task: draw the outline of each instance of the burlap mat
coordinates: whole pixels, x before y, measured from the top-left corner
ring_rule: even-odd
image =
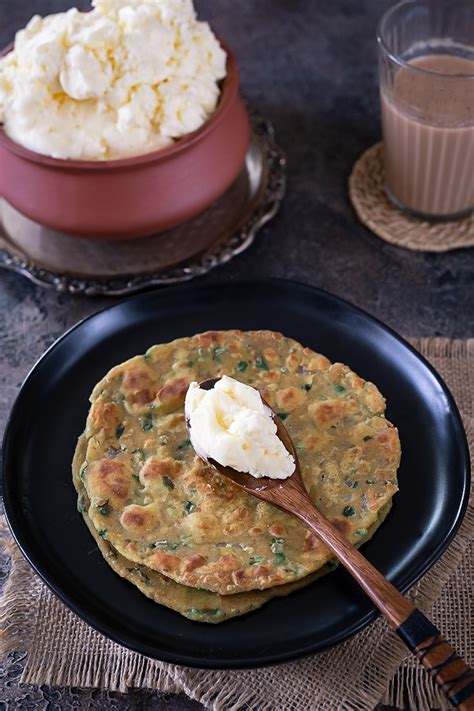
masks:
[[[427,674],[414,662],[396,636],[382,619],[377,620],[354,638],[319,655],[276,667],[259,670],[222,672],[193,670],[161,663],[136,654],[104,638],[76,617],[43,585],[24,560],[12,540],[3,521],[3,540],[11,555],[11,569],[0,603],[0,615],[2,652],[16,660],[15,652],[26,652],[27,660],[22,677],[23,682],[40,685],[106,688],[125,691],[128,687],[145,687],[167,692],[183,691],[209,708],[217,710],[259,709],[284,709],[290,711],[305,709],[351,709],[365,711],[374,707],[382,698],[385,703],[418,711],[448,707],[443,695],[437,691]],[[409,597],[429,615],[469,664],[474,665],[474,652],[472,640],[473,604],[472,600],[473,562],[474,498],[471,502],[461,529],[447,551],[432,569],[410,592]],[[411,341],[434,365],[447,381],[463,414],[472,452],[474,445],[474,341],[450,341],[443,339],[424,339]]]
[[[463,219],[452,221],[429,222],[409,215],[401,211],[388,200],[384,190],[384,171],[382,143],[378,143],[367,150],[354,165],[349,181],[349,195],[354,208],[361,222],[379,237],[392,244],[412,250],[419,251],[442,252],[465,247],[474,246],[474,212]]]

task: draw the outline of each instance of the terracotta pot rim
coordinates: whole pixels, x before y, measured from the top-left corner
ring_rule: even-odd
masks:
[[[163,162],[179,154],[203,139],[219,125],[228,112],[239,90],[239,72],[234,55],[226,43],[218,37],[219,42],[227,55],[227,74],[222,83],[221,96],[217,108],[205,123],[197,130],[184,136],[172,145],[152,152],[126,158],[103,161],[89,161],[55,158],[41,154],[26,148],[9,138],[0,124],[0,145],[23,158],[32,162],[64,170],[89,170],[104,171],[118,169],[123,169],[152,162]],[[0,52],[0,56],[5,56],[13,47],[12,43]]]

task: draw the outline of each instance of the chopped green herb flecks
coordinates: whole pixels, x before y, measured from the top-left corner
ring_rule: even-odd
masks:
[[[337,568],[339,565],[339,561],[332,559],[333,560],[329,560],[326,565],[329,570],[333,570]]]
[[[251,557],[249,560],[249,565],[252,566],[262,564],[260,563],[264,562],[265,558],[264,556],[254,556],[256,557]]]
[[[98,530],[98,533],[99,537],[104,538],[106,534],[107,530],[102,528]]]
[[[77,508],[80,513],[85,513],[87,509],[85,496],[82,494],[78,496],[77,504]]]
[[[352,506],[346,506],[342,512],[345,517],[351,517],[356,514]]]
[[[268,367],[263,357],[259,356],[257,356],[255,360],[255,364],[257,368],[261,369],[266,370],[268,371]]]
[[[278,551],[276,550],[281,550],[281,548],[284,544],[285,543],[285,539],[280,537],[273,537],[272,540],[271,545],[271,549],[274,554]]]
[[[143,430],[146,431],[150,431],[153,427],[153,416],[151,413],[147,413],[144,417],[143,424]]]
[[[363,441],[366,442],[373,439],[373,437],[369,435],[367,435],[363,437]]]
[[[170,542],[167,540],[162,540],[160,541],[156,541],[154,545],[157,547],[164,548],[168,550],[176,550],[180,545],[180,544],[176,542],[177,543]]]
[[[182,441],[177,448],[179,450],[181,450],[189,446],[190,446],[191,442],[190,439],[186,439]]]
[[[164,485],[168,488],[172,490],[175,488],[175,485],[171,479],[167,476],[162,476],[162,480]]]
[[[123,423],[121,423],[117,425],[115,433],[116,438],[119,439],[122,435],[124,431],[125,427],[124,427]]]
[[[284,565],[288,563],[288,561],[283,551],[283,546],[285,543],[285,539],[278,537],[273,537],[270,548],[275,558],[275,562],[279,565]]]
[[[346,391],[346,388],[343,386],[339,384],[336,384],[335,387],[336,392],[337,392],[341,393]]]
[[[207,609],[205,608],[201,609],[197,608],[190,608],[186,610],[185,615],[191,619],[198,620],[211,617],[215,618],[216,617],[221,616],[222,613],[220,609],[216,608],[211,608]]]
[[[81,480],[85,481],[84,480],[87,474],[88,464],[88,463],[86,460],[81,467],[79,475]]]
[[[184,506],[185,510],[189,513],[193,512],[195,509],[195,505],[193,502],[189,501],[187,501]]]
[[[241,360],[237,365],[237,369],[241,372],[243,372],[247,369],[248,365],[247,361]]]
[[[368,485],[372,485],[376,483],[376,480],[368,479],[364,482]]]
[[[151,359],[151,355],[149,353],[145,353],[143,356],[143,357],[145,360],[149,360]]]
[[[307,383],[303,385],[302,384],[301,389],[307,392],[311,391],[312,385]]]
[[[356,489],[354,488],[358,488],[359,484],[359,482],[358,481],[354,481],[352,484],[351,488]]]
[[[96,507],[98,511],[101,515],[106,516],[110,514],[111,510],[108,499],[104,499],[102,500],[97,502]]]
[[[222,347],[216,347],[213,351],[213,359],[218,362],[221,362],[221,357],[227,350],[226,348]]]
[[[139,482],[140,480],[138,475],[134,474],[133,473],[132,477],[135,481]]]
[[[359,529],[357,530],[356,531],[356,535],[357,535],[362,538],[364,538],[368,536],[368,532],[367,529]]]
[[[277,413],[277,416],[283,421],[287,419],[289,415],[289,413]]]
[[[151,549],[155,549],[156,548],[156,544],[155,543],[151,543],[147,546]]]

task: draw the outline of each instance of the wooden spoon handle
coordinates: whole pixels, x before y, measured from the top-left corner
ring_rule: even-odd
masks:
[[[377,607],[387,618],[400,637],[415,654],[423,665],[446,693],[451,703],[463,711],[474,711],[474,673],[455,652],[448,642],[443,639],[439,630],[380,573],[357,549],[352,546],[336,528],[315,507],[303,491],[299,497],[292,492],[291,511],[316,533],[357,581]]]
[[[421,611],[415,608],[409,617],[397,627],[396,632],[411,650],[415,653],[419,660],[444,691],[453,705],[464,711],[472,711],[474,707],[474,671],[468,667],[451,646],[442,636],[440,632]]]

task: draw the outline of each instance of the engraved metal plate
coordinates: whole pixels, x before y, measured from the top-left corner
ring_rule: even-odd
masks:
[[[228,261],[245,250],[252,244],[259,229],[276,214],[285,192],[285,158],[280,148],[275,144],[273,128],[268,120],[252,115],[253,137],[242,172],[228,191],[201,215],[171,230],[145,238],[127,241],[96,241],[55,232],[28,219],[4,201],[1,208],[0,265],[23,275],[40,285],[73,294],[94,295],[125,295],[148,287],[184,282],[199,276]]]

